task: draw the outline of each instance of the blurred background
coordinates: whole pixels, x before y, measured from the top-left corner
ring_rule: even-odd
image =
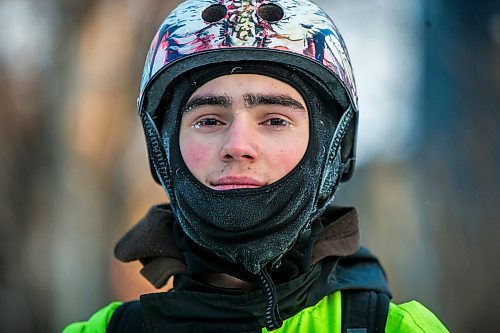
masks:
[[[112,300],[128,300],[154,290],[138,275],[139,266],[119,264],[111,255],[115,243],[152,205],[164,201],[166,197],[149,175],[144,141],[135,106],[146,51],[159,23],[179,1],[155,0],[0,0],[0,303],[0,332],[57,332],[70,322],[83,320]],[[362,241],[378,255],[385,267],[397,303],[416,298],[434,311],[452,332],[500,332],[500,260],[499,187],[500,6],[498,1],[434,0],[318,0],[338,25],[347,42],[358,85],[361,114],[358,152],[359,162],[353,179],[340,188],[336,203],[357,206],[362,226]]]

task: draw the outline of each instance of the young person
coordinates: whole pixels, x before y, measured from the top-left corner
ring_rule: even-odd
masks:
[[[64,332],[295,332],[448,332],[431,312],[415,301],[399,305],[392,304],[384,273],[376,258],[360,246],[356,210],[331,205],[339,182],[350,179],[354,169],[358,109],[356,88],[348,53],[341,35],[326,13],[308,0],[187,0],[176,8],[164,21],[153,40],[145,63],[139,99],[139,111],[146,138],[153,177],[163,186],[169,198],[169,204],[153,207],[144,218],[121,239],[114,250],[117,258],[124,261],[140,260],[144,267],[140,272],[159,289],[173,276],[174,284],[172,291],[141,296],[140,301],[111,303],[86,321],[68,326]]]

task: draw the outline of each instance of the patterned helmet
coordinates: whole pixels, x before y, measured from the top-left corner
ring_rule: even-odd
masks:
[[[187,0],[180,4],[162,23],[151,44],[145,63],[138,101],[140,117],[149,116],[155,123],[157,118],[156,112],[162,95],[173,81],[188,71],[207,65],[242,61],[246,60],[256,62],[262,61],[293,66],[309,73],[327,87],[344,112],[349,109],[354,111],[354,122],[342,142],[344,167],[341,181],[349,180],[354,168],[358,105],[355,82],[347,48],[337,28],[325,12],[308,0]],[[154,147],[149,146],[150,160],[154,159]],[[157,174],[153,172],[154,179],[158,181]]]

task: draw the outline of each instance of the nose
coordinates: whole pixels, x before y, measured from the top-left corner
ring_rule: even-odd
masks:
[[[220,153],[220,159],[226,162],[242,161],[253,162],[257,160],[259,155],[259,151],[257,143],[257,133],[252,126],[251,121],[243,118],[235,117],[224,136],[224,141]]]

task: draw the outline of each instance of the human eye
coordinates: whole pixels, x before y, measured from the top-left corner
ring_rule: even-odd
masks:
[[[224,125],[224,122],[223,122],[218,119],[214,117],[205,117],[195,121],[192,125],[193,128],[197,129],[201,129],[205,128],[209,129]]]
[[[289,127],[293,127],[292,123],[289,121],[283,118],[279,117],[272,117],[262,122],[263,125],[270,127],[273,129],[280,130]]]

